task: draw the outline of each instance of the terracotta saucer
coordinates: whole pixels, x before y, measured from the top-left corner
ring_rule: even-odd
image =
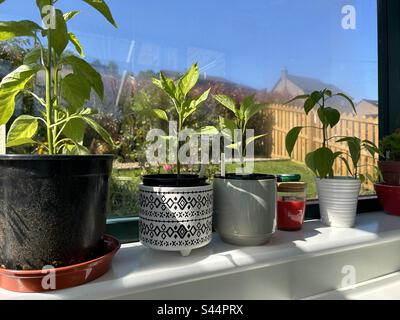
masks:
[[[113,258],[119,249],[121,245],[119,241],[113,237],[108,235],[103,238],[105,251],[103,256],[97,258],[80,264],[49,270],[18,271],[12,270],[0,269],[0,288],[15,292],[26,293],[31,293],[46,292],[64,289],[81,285],[87,283],[96,279],[103,275],[110,269]]]

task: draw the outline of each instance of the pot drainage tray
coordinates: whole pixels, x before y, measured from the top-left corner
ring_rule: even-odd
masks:
[[[103,275],[110,269],[113,258],[119,249],[121,245],[119,241],[113,237],[107,235],[103,237],[104,245],[104,252],[102,256],[86,262],[75,265],[65,267],[46,270],[21,271],[0,269],[0,288],[15,292],[26,293],[48,292],[78,286],[87,283],[96,279]]]

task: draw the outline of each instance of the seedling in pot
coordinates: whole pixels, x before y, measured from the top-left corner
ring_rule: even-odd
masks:
[[[190,93],[197,83],[199,79],[199,67],[197,63],[192,65],[190,69],[177,81],[166,77],[161,71],[159,79],[154,78],[153,83],[163,91],[171,100],[176,110],[176,120],[178,125],[177,129],[178,145],[176,158],[177,160],[177,171],[178,177],[181,173],[181,163],[179,159],[179,151],[181,143],[179,141],[180,132],[186,128],[187,122],[190,118],[208,98],[211,89],[209,89],[196,98],[191,98]],[[154,116],[164,121],[168,122],[171,120],[165,111],[161,109],[153,109],[152,112]]]
[[[397,129],[394,133],[384,138],[380,141],[380,148],[382,152],[381,156],[382,160],[378,162],[379,168],[380,178],[378,182],[383,182],[390,185],[395,186],[400,186],[400,129]]]
[[[7,147],[34,146],[50,155],[59,154],[88,154],[88,150],[83,144],[86,126],[92,127],[108,144],[113,146],[113,142],[106,130],[93,120],[92,116],[96,111],[85,107],[85,102],[89,100],[93,89],[102,100],[104,96],[104,88],[101,76],[91,65],[84,60],[83,48],[74,33],[68,31],[68,22],[78,15],[78,10],[65,13],[53,6],[59,1],[53,0],[36,0],[39,12],[47,28],[43,28],[36,23],[28,20],[0,22],[0,41],[6,41],[20,37],[30,37],[34,42],[34,46],[25,57],[24,64],[6,76],[0,84],[0,125],[8,122],[14,113],[16,101],[21,93],[30,94],[37,102],[40,108],[39,116],[22,115],[16,119],[9,129],[7,140]],[[29,90],[29,84],[39,72],[45,74],[45,97],[41,97]],[[113,26],[117,26],[107,5],[103,0],[95,1],[83,0],[103,15]],[[44,141],[39,141],[36,137],[40,126],[45,127],[46,137]],[[69,53],[66,48],[70,43],[81,57]],[[63,72],[67,68],[73,72]]]
[[[346,100],[356,114],[355,106],[351,98],[342,93],[333,94],[331,90],[325,89],[320,91],[316,91],[310,94],[298,96],[286,103],[288,104],[297,100],[305,100],[304,105],[304,110],[307,115],[315,110],[321,122],[321,127],[313,127],[321,131],[323,139],[322,143],[322,147],[306,155],[305,161],[307,166],[314,172],[316,176],[322,179],[329,178],[334,178],[334,174],[333,167],[336,160],[339,159],[344,162],[348,171],[355,179],[359,179],[363,182],[368,178],[373,179],[370,175],[366,176],[360,173],[360,162],[362,150],[366,150],[374,157],[381,152],[379,148],[372,142],[368,140],[362,140],[356,137],[347,137],[329,136],[329,130],[337,126],[341,118],[340,112],[335,108],[328,106],[329,100],[334,97],[340,97]],[[289,131],[286,138],[286,146],[289,156],[292,156],[295,146],[302,131],[307,127],[301,126],[296,127]],[[348,153],[340,152],[335,152],[328,146],[333,139],[337,142],[346,142],[348,146]],[[351,163],[347,160],[346,155],[350,157]]]
[[[386,160],[393,161],[400,161],[400,129],[397,129],[394,133],[382,139],[380,143],[380,147],[382,151],[382,153]]]
[[[20,37],[29,38],[35,43],[24,59],[23,65],[6,76],[0,84],[0,124],[6,124],[13,116],[17,99],[22,93],[33,96],[39,109],[34,116],[23,115],[17,118],[11,126],[8,133],[7,147],[34,146],[48,156],[36,155],[0,155],[0,176],[2,177],[0,199],[2,206],[0,217],[1,232],[0,243],[0,265],[8,270],[1,270],[0,286],[8,289],[27,292],[58,289],[88,282],[108,271],[112,257],[118,248],[118,241],[113,242],[113,253],[107,252],[109,237],[104,237],[108,191],[108,179],[111,175],[113,155],[78,156],[89,152],[83,144],[86,127],[92,127],[109,145],[114,144],[108,133],[91,118],[95,112],[84,105],[89,100],[93,89],[101,99],[105,95],[101,76],[83,58],[83,50],[75,35],[67,30],[69,21],[79,15],[78,10],[65,13],[53,6],[61,0],[36,0],[43,26],[29,20],[0,22],[0,42]],[[107,4],[102,0],[83,0],[116,26]],[[47,287],[48,281],[41,282],[40,271],[54,266],[57,279],[62,276],[64,285],[55,281],[56,286]],[[92,258],[97,258],[100,267],[92,272],[90,276],[80,277],[76,264],[82,266],[89,265]],[[30,90],[30,86],[36,75],[38,79],[45,78],[44,97]],[[79,54],[73,55],[67,51],[68,44],[72,44]],[[40,138],[39,129],[43,129],[46,137]],[[65,275],[57,268],[68,267]],[[15,218],[22,229],[15,230]],[[17,274],[9,270],[19,270]],[[0,0],[1,4],[8,0]]]
[[[269,106],[266,104],[260,104],[256,102],[255,95],[251,95],[247,97],[238,105],[236,103],[232,98],[225,95],[215,95],[214,99],[231,112],[234,116],[234,120],[226,118],[220,117],[220,129],[223,134],[227,135],[233,142],[235,139],[235,135],[238,131],[240,133],[239,142],[227,146],[228,149],[232,149],[237,151],[239,155],[241,171],[241,174],[245,174],[245,159],[247,155],[247,146],[261,138],[267,136],[267,134],[263,134],[247,138],[248,125],[250,120],[261,111],[265,110]]]

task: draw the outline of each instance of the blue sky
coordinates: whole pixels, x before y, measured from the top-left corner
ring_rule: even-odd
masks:
[[[271,89],[279,77],[283,66],[292,74],[313,77],[337,86],[358,100],[364,98],[377,99],[377,35],[376,0],[204,0],[107,0],[119,27],[118,31],[112,28],[103,18],[80,0],[59,0],[59,5],[64,10],[77,9],[83,11],[69,26],[81,38],[88,60],[101,59],[104,63],[114,59],[121,68],[136,72],[151,69],[155,71],[162,69],[182,70],[192,63],[198,61],[204,74],[223,77],[233,81],[259,89],[266,88]],[[7,0],[0,8],[0,20],[38,19],[38,13],[33,0]],[[356,8],[357,18],[357,30],[344,30],[341,26],[343,6],[350,4]]]

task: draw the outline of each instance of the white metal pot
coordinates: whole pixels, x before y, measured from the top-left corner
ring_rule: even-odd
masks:
[[[340,228],[352,228],[355,224],[357,211],[358,199],[361,187],[361,181],[357,179],[342,177],[337,177],[332,179],[322,179],[316,178],[316,182],[319,196],[320,211],[322,223],[328,226]]]
[[[203,247],[209,244],[212,238],[213,193],[213,189],[212,185],[196,187],[151,187],[140,185],[140,206],[139,235],[141,243],[150,248],[163,251],[180,251],[183,256],[189,256],[192,250]]]

